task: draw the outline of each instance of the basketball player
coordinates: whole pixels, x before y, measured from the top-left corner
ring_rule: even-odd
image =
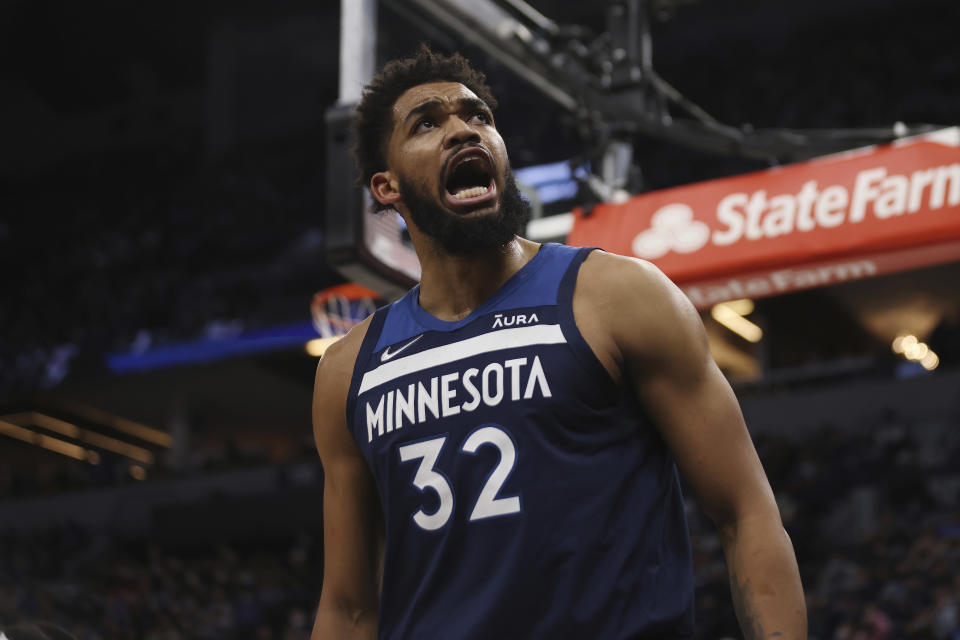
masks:
[[[651,264],[598,251],[532,242],[519,237],[528,218],[491,112],[496,103],[482,76],[460,56],[444,57],[423,48],[415,57],[388,63],[367,87],[358,110],[356,157],[378,207],[397,209],[405,220],[422,266],[422,280],[402,299],[380,310],[331,347],[318,366],[314,406],[315,437],[324,469],[324,579],[314,639],[599,639],[688,637],[693,631],[693,586],[690,549],[677,467],[719,528],[725,550],[736,611],[746,638],[805,638],[805,604],[794,553],[732,391],[711,358],[700,319],[684,295]]]

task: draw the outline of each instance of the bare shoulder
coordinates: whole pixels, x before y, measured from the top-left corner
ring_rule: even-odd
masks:
[[[686,297],[655,265],[642,259],[626,257],[599,250],[591,252],[584,262],[579,273],[577,293],[589,296],[594,304],[621,304],[627,301],[641,299],[650,303],[643,305],[655,312],[658,308],[665,313],[670,311],[669,307],[684,306],[688,304]]]
[[[313,408],[313,420],[314,432],[318,447],[323,455],[323,444],[348,432],[345,428],[346,419],[345,414],[347,397],[357,357],[372,318],[368,318],[353,328],[348,334],[331,345],[318,363],[314,385]]]
[[[345,336],[331,344],[318,363],[316,382],[318,386],[322,379],[324,386],[329,385],[336,386],[337,382],[349,384],[349,379],[351,375],[364,338],[372,319],[372,315],[352,328]],[[343,374],[346,374],[347,381],[342,380]]]
[[[578,325],[585,334],[590,328],[582,326],[581,317],[590,325],[594,325],[591,332],[608,334],[618,361],[630,361],[640,359],[660,360],[671,354],[675,357],[683,351],[699,351],[706,347],[705,337],[699,315],[684,293],[651,262],[595,250],[585,260],[578,275],[574,298],[574,307]]]

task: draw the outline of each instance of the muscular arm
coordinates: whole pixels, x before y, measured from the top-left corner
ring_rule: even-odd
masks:
[[[773,494],[754,448],[734,394],[711,357],[700,318],[684,295],[651,264],[596,252],[586,260],[579,278],[575,312],[584,334],[609,370],[633,387],[674,456],[683,475],[719,529],[728,564],[733,600],[743,633],[748,640],[772,638],[787,640],[806,638],[806,617],[804,597],[792,545],[783,527]],[[590,287],[579,286],[588,278]]]
[[[324,524],[324,571],[322,591],[312,639],[370,640],[376,638],[377,629],[383,528],[376,487],[362,454],[350,435],[346,422],[345,407],[353,365],[366,325],[362,325],[349,335],[331,347],[318,365],[314,392],[313,415],[315,440],[324,470],[323,518]]]

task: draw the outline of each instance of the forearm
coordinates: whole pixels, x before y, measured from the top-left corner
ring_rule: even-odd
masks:
[[[721,530],[728,565],[732,597],[737,617],[746,640],[776,639],[781,640],[798,640],[807,638],[807,624],[805,600],[794,551],[789,538],[777,517],[760,517],[746,520]]]
[[[376,611],[327,606],[324,602],[321,602],[310,640],[375,640],[377,636],[378,615]]]

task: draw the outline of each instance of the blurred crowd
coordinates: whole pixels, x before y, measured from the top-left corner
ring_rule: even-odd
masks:
[[[827,426],[803,438],[758,433],[755,439],[798,556],[807,597],[811,639],[819,640],[892,640],[900,638],[960,639],[960,474],[953,463],[960,454],[960,436],[952,423],[915,424],[890,413],[868,432],[853,432]],[[282,640],[307,637],[321,588],[322,570],[320,530],[279,543],[274,540],[164,545],[151,538],[107,537],[64,526],[39,535],[4,532],[0,539],[0,625],[38,619],[62,625],[81,640],[140,638],[171,640],[180,638]],[[692,500],[688,501],[696,571],[698,639],[739,638],[719,537]]]
[[[289,640],[308,637],[322,578],[320,548],[314,537],[304,535],[283,545],[259,544],[252,548],[234,546],[164,549],[143,540],[124,540],[95,536],[73,527],[51,530],[42,535],[15,535],[8,532],[0,538],[3,582],[0,586],[0,624],[37,620],[51,622],[70,632],[78,640],[147,640],[214,639]]]
[[[197,168],[197,159],[181,150],[161,150],[132,157],[97,157],[68,175],[56,175],[57,190],[44,187],[51,175],[24,182],[4,203],[19,214],[0,222],[0,266],[18,274],[0,286],[0,393],[56,387],[73,369],[102,371],[104,353],[144,350],[164,342],[190,340],[294,321],[309,322],[309,299],[319,288],[342,281],[322,259],[323,239],[320,216],[322,175],[314,149],[301,140],[295,145],[281,143],[254,145]]]
[[[914,424],[890,412],[868,431],[856,432],[827,427],[799,440],[771,434],[754,438],[773,488],[787,529],[796,549],[807,598],[811,638],[822,640],[891,640],[901,638],[960,639],[960,474],[954,461],[960,456],[960,436],[953,421]],[[702,638],[739,637],[730,604],[719,539],[696,509],[692,515],[698,590],[698,630]]]

